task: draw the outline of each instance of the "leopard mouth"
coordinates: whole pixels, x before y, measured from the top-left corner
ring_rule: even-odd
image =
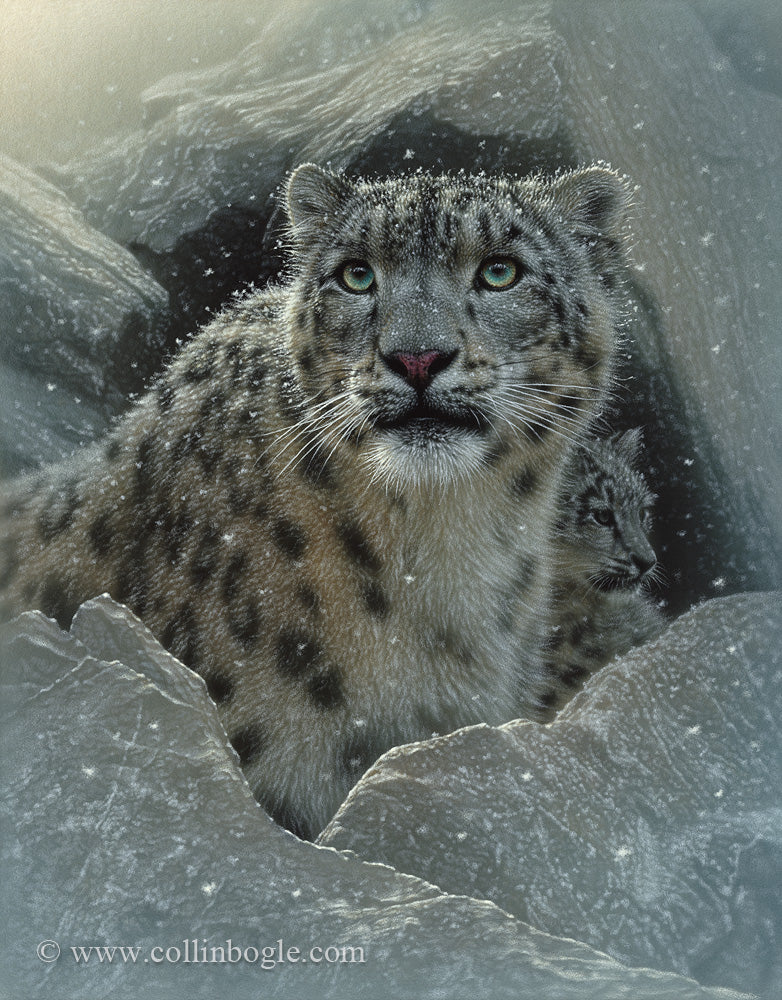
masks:
[[[392,417],[381,416],[375,420],[375,428],[380,431],[395,432],[418,439],[437,439],[446,436],[453,431],[465,431],[473,434],[484,435],[490,431],[490,423],[480,412],[472,409],[447,410],[441,407],[423,403],[419,403],[401,413]]]

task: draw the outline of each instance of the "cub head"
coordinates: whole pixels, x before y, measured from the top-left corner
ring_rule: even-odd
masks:
[[[610,377],[615,337],[612,292],[621,263],[623,215],[628,193],[621,179],[607,168],[591,167],[551,177],[432,176],[426,173],[380,180],[351,180],[306,163],[290,176],[286,196],[293,275],[289,301],[292,356],[307,415],[308,433],[328,455],[350,448],[372,477],[395,489],[470,479],[510,455],[534,465],[551,461],[551,449],[564,450],[597,411]]]
[[[591,439],[578,449],[569,465],[566,488],[561,501],[560,537],[567,544],[569,563],[581,566],[585,582],[604,590],[635,588],[652,572],[656,564],[655,554],[648,536],[651,529],[651,510],[655,498],[636,466],[642,447],[640,429],[635,429],[608,439]]]

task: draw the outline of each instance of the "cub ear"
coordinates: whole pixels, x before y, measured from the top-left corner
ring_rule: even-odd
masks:
[[[285,207],[294,232],[308,230],[313,234],[318,231],[344,200],[349,188],[349,183],[342,178],[312,163],[305,163],[295,169],[288,180],[285,199]]]
[[[614,436],[613,440],[616,450],[625,457],[628,462],[632,464],[639,458],[642,450],[643,442],[642,428],[633,428],[619,435]]]
[[[615,171],[606,167],[594,165],[570,171],[552,179],[552,193],[556,203],[562,210],[565,217],[579,229],[597,236],[619,237],[625,222],[625,217],[630,198],[628,182]]]

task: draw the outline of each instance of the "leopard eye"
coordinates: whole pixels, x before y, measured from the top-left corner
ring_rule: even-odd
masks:
[[[592,518],[601,526],[611,526],[614,522],[613,512],[608,508],[600,508],[592,511],[591,514]]]
[[[516,282],[519,272],[519,265],[511,258],[499,257],[486,258],[479,268],[477,274],[478,283],[486,289],[497,291],[508,289]]]
[[[366,293],[372,288],[375,282],[375,273],[371,266],[365,261],[351,261],[343,266],[339,276],[340,281],[344,288],[353,293]]]

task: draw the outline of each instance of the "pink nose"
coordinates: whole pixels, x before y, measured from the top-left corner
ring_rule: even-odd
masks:
[[[418,353],[398,352],[390,355],[384,356],[384,360],[390,369],[403,378],[411,385],[420,391],[429,386],[436,375],[447,367],[455,356],[455,352],[448,354],[439,351],[434,350]]]

